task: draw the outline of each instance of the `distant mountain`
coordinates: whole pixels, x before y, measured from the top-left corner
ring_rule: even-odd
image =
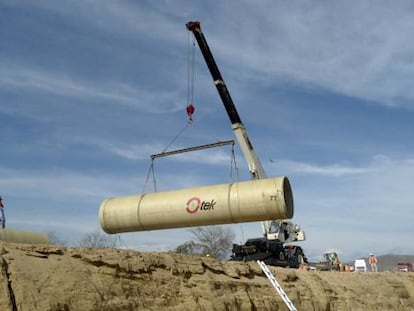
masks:
[[[410,262],[414,265],[414,255],[403,255],[389,254],[385,254],[387,255],[383,255],[377,256],[378,262],[378,267],[379,271],[396,271],[398,262]],[[368,264],[368,259],[367,262]]]

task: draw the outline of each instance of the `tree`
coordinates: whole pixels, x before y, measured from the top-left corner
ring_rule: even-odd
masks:
[[[186,242],[178,246],[174,251],[174,252],[182,254],[194,254],[195,252],[195,242],[191,240],[190,241],[186,241]]]
[[[79,244],[81,247],[98,248],[115,248],[119,246],[120,246],[120,240],[119,236],[115,235],[111,235],[98,231],[94,231],[96,232],[91,232],[84,235],[84,237],[80,240]]]
[[[190,240],[179,246],[175,250],[175,252],[189,254],[193,254],[208,255],[222,260],[227,258],[227,257],[230,252],[235,236],[235,235],[231,228],[227,227],[219,226],[204,226],[200,227],[196,227],[189,230],[192,235],[194,236],[194,240]]]

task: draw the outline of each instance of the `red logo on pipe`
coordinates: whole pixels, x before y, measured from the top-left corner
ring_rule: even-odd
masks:
[[[186,211],[191,214],[193,214],[197,212],[199,210],[206,211],[210,210],[214,210],[214,207],[216,203],[214,200],[214,199],[210,201],[202,201],[201,203],[201,199],[197,197],[193,197],[187,201],[186,207]]]
[[[195,196],[187,201],[186,207],[186,211],[191,214],[192,214],[196,213],[201,206],[201,200]],[[193,208],[195,204],[195,207],[194,209],[191,209],[191,206],[193,206]]]

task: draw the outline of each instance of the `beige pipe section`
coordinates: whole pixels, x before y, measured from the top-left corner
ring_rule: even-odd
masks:
[[[294,210],[293,203],[293,197],[288,177],[277,177],[275,178],[264,179],[228,184],[223,184],[197,188],[192,188],[173,191],[152,193],[107,199],[103,201],[100,207],[99,216],[101,226],[104,231],[112,234],[116,233],[199,226],[282,219],[288,219],[293,217]]]
[[[39,244],[50,244],[49,240],[46,234],[39,233],[27,231],[16,230],[5,228],[7,229],[0,229],[0,241],[4,241],[14,243]]]

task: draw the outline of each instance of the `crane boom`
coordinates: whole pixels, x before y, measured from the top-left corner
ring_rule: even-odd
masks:
[[[253,146],[248,136],[247,131],[241,120],[241,119],[235,106],[225,83],[214,59],[204,35],[201,30],[200,23],[198,22],[190,22],[186,24],[188,30],[192,32],[199,46],[213,79],[215,85],[224,105],[232,125],[232,128],[234,132],[241,149],[248,164],[250,173],[253,179],[259,179],[266,178],[266,175],[262,165],[254,150]]]
[[[211,74],[215,85],[229,117],[232,127],[234,133],[249,167],[249,171],[253,179],[259,179],[266,178],[266,174],[249,138],[247,131],[241,119],[235,106],[222,76],[209,47],[205,37],[201,29],[200,22],[196,21],[191,21],[186,24],[186,28],[192,32],[197,42]],[[304,232],[300,230],[299,226],[293,224],[287,221],[276,220],[262,222],[263,233],[266,239],[274,240],[278,240],[282,242],[304,240]]]

